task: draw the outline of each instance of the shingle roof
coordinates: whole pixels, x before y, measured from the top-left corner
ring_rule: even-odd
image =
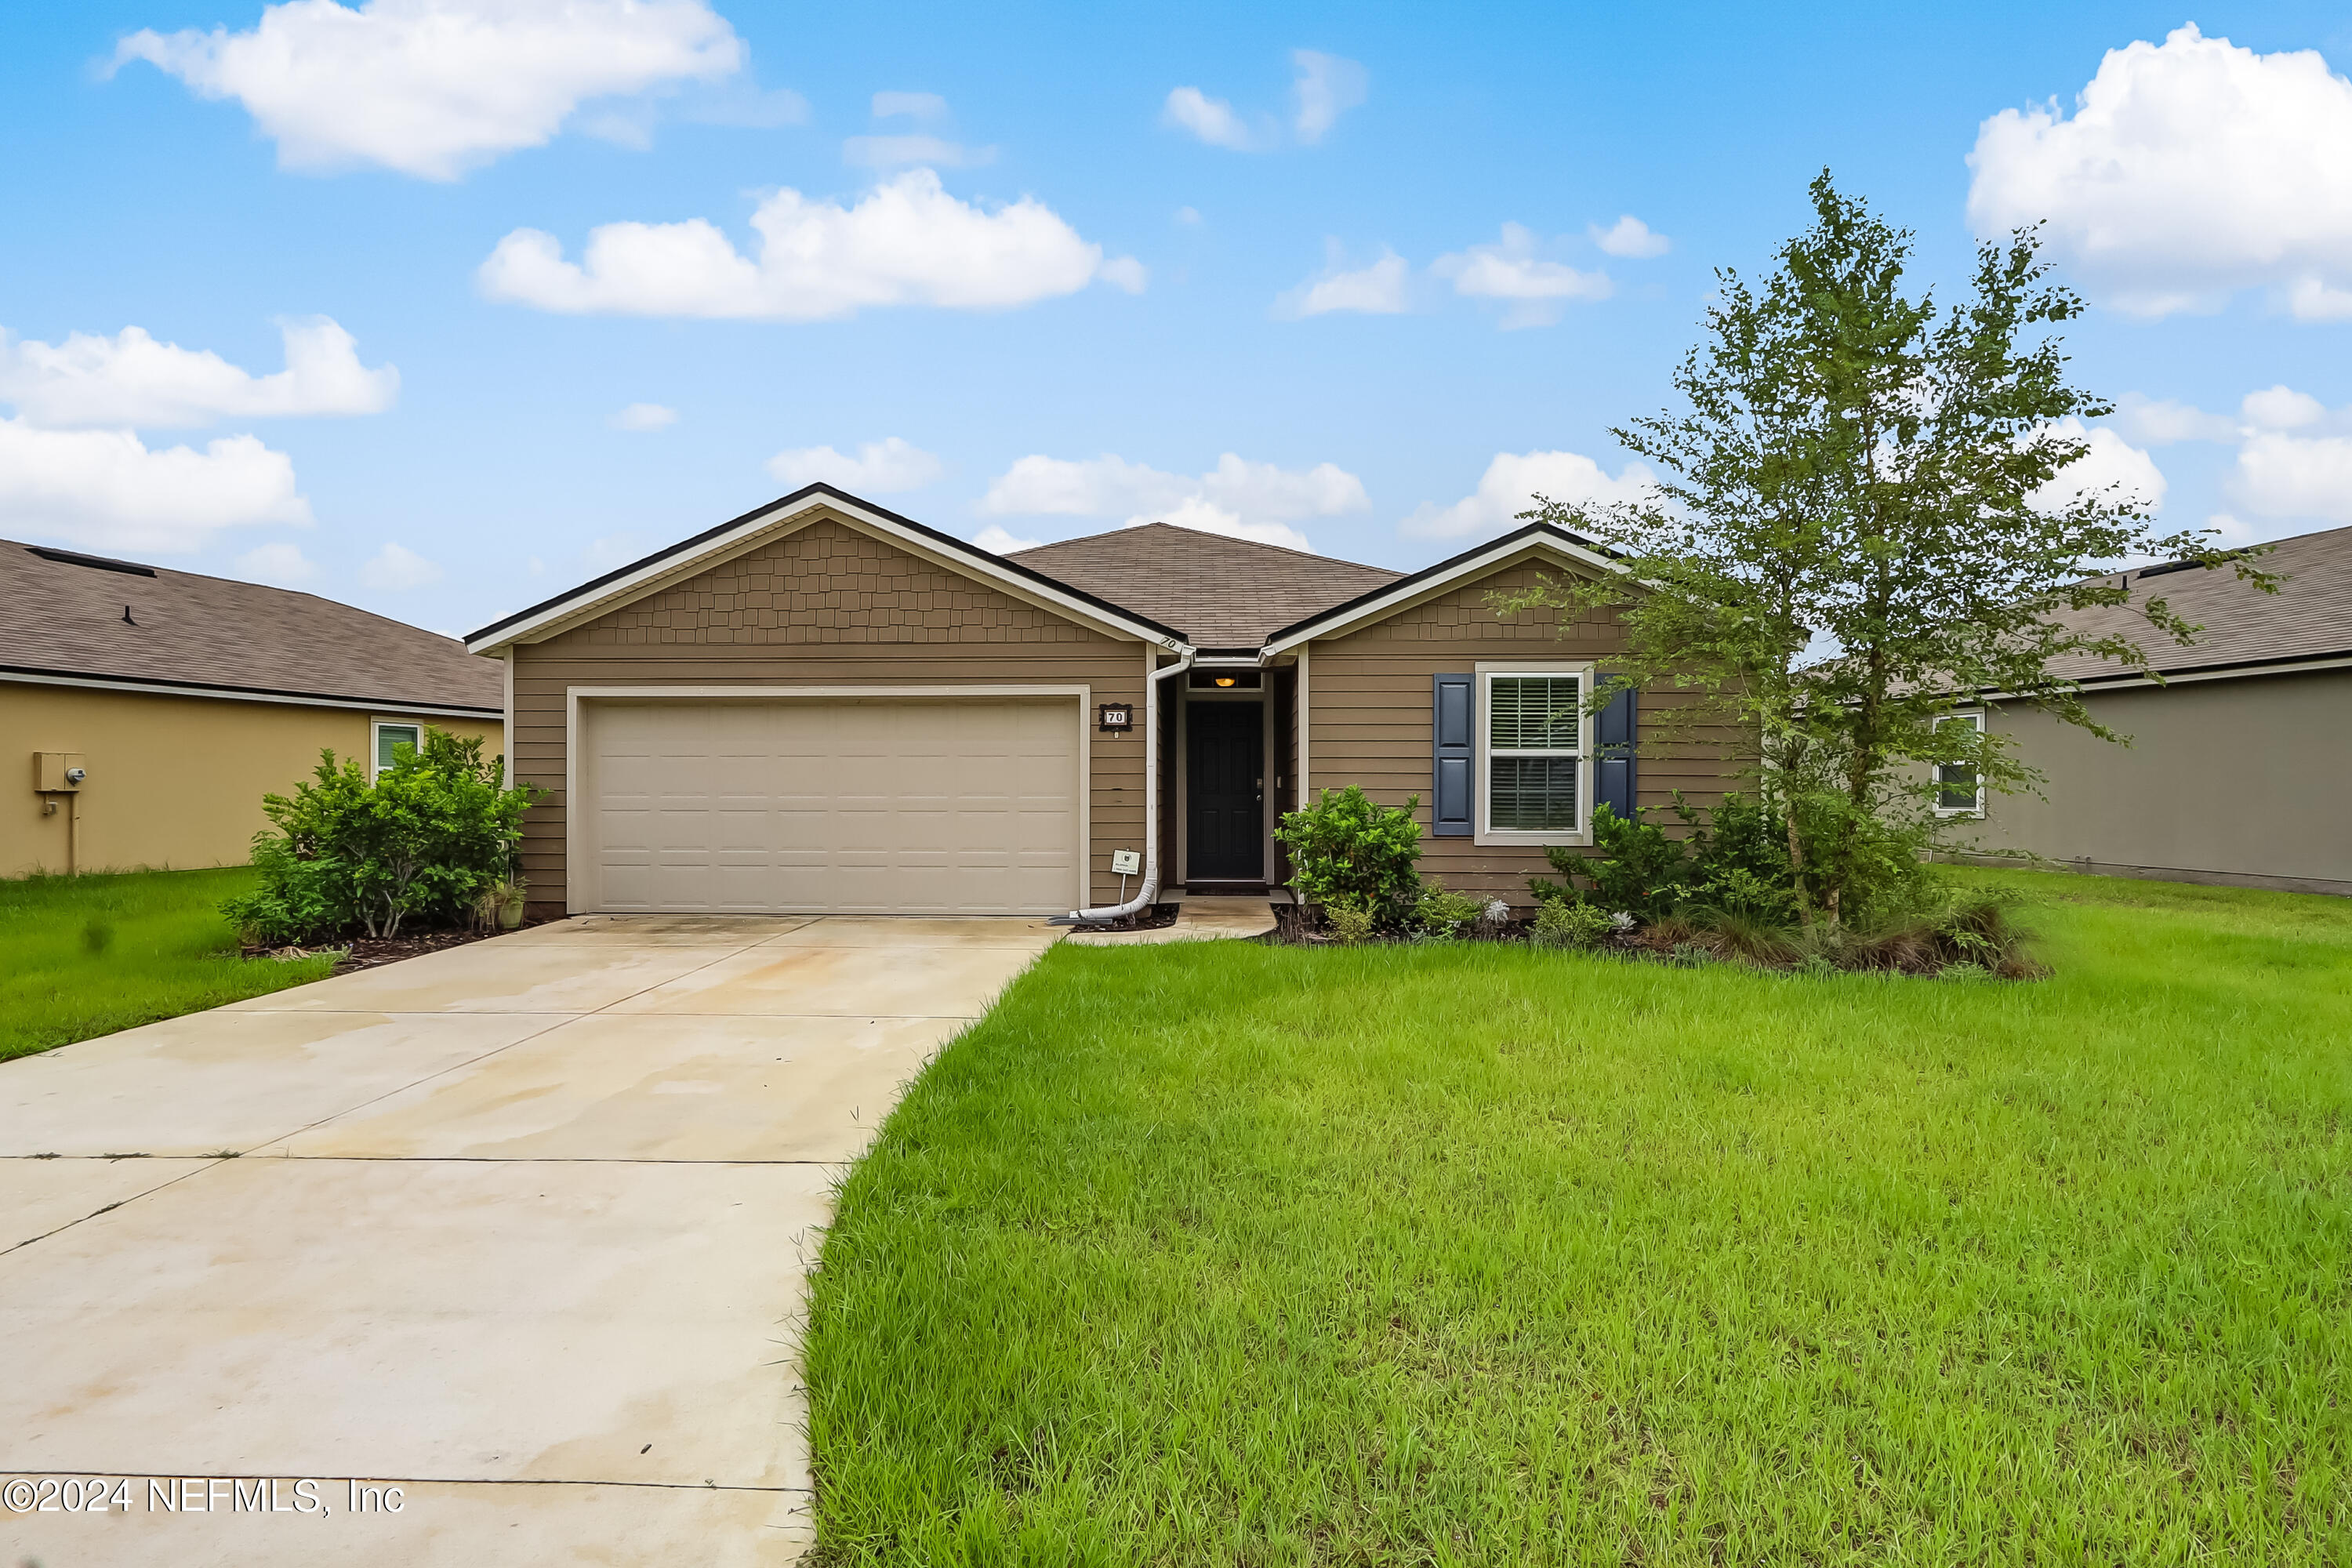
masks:
[[[2088,633],[2130,637],[2147,654],[2150,667],[2165,675],[2246,664],[2266,664],[2352,654],[2352,527],[2284,539],[2255,564],[2284,578],[2273,596],[2242,580],[2231,570],[2135,569],[2124,574],[2134,599],[2128,605],[2096,608],[2060,617]],[[2185,647],[2151,630],[2145,618],[2143,605],[2157,596],[2201,630]],[[2068,679],[2090,681],[2133,674],[2110,661],[2082,658],[2053,661],[2053,672]]]
[[[1255,649],[1273,631],[1398,580],[1402,573],[1162,523],[1150,523],[1012,552],[1005,559],[1181,631],[1197,647]]]
[[[312,595],[158,567],[113,563],[47,547],[0,541],[0,670],[351,700],[358,706],[465,708],[496,714],[503,709],[503,672],[498,664],[471,655],[456,640]]]

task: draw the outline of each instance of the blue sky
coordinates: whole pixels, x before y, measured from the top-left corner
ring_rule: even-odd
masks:
[[[2044,217],[2064,273],[2096,302],[2068,339],[2083,382],[2128,405],[2094,447],[2097,473],[2160,495],[2164,521],[2255,540],[2352,522],[2352,20],[2338,7],[780,7],[696,0],[381,0],[356,5],[150,2],[10,8],[0,47],[0,533],[294,585],[457,632],[824,475],[963,538],[1053,540],[1158,515],[1409,568],[1504,529],[1528,488],[1607,498],[1639,485],[1606,427],[1661,405],[1719,265],[1755,272],[1806,218],[1804,184],[1822,165],[1917,236],[1920,280],[1957,283],[1977,229]]]

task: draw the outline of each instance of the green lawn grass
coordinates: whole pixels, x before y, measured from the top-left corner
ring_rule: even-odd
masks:
[[[824,1563],[2344,1563],[2352,1560],[2352,902],[2011,871],[1961,874],[2032,889],[2053,977],[2039,984],[1790,977],[1475,946],[1343,951],[1213,944],[1053,952],[924,1074],[845,1183],[815,1282],[806,1355]]]
[[[244,961],[236,956],[236,938],[215,907],[221,900],[251,885],[249,868],[212,870],[143,872],[0,880],[0,1060],[316,980],[332,969],[331,957],[286,963]]]

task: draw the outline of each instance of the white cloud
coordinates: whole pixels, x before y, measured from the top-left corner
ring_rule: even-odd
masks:
[[[1613,479],[1591,458],[1568,451],[1533,451],[1523,454],[1497,453],[1489,463],[1474,493],[1443,509],[1427,502],[1404,520],[1399,531],[1409,537],[1448,539],[1502,533],[1520,525],[1517,514],[1534,509],[1538,494],[1562,503],[1606,504],[1651,499],[1654,476],[1642,464],[1630,460]]]
[[[614,414],[608,422],[614,429],[647,434],[676,424],[679,416],[675,409],[658,404],[641,402],[628,405]]]
[[[762,201],[751,220],[761,241],[756,260],[740,254],[720,228],[702,218],[670,224],[614,223],[593,229],[580,264],[566,259],[555,237],[527,227],[509,233],[479,269],[485,295],[554,311],[781,321],[841,320],[868,307],[915,305],[965,310],[1008,309],[1076,291],[1097,277],[1131,290],[1142,286],[1141,268],[1129,258],[1105,259],[1100,246],[1085,241],[1060,217],[1032,196],[991,211],[948,195],[933,171],[917,168],[878,185],[850,207],[782,189]]]
[[[2352,315],[2352,163],[2342,153],[2352,142],[2352,86],[2313,50],[2262,55],[2200,34],[2193,24],[2170,33],[2160,47],[2141,41],[2106,54],[2067,119],[2055,104],[2003,111],[1982,122],[1973,153],[1969,214],[1980,235],[2046,219],[2050,248],[2073,263],[2095,294],[2126,310],[2148,316],[2218,308],[2234,289],[2270,286],[2299,319],[2336,321]]]
[[[1124,526],[1131,527],[1157,521],[1213,534],[1225,536],[1314,553],[1314,545],[1305,534],[1286,524],[1274,521],[1246,521],[1236,512],[1201,496],[1191,496],[1157,516],[1130,518]]]
[[[2238,428],[2236,422],[2224,416],[2205,413],[2192,405],[2170,400],[2151,400],[2133,393],[2119,399],[2115,419],[2127,437],[2147,447],[2183,441],[2225,441],[2236,438]]]
[[[1108,455],[1075,461],[1034,454],[1018,460],[991,484],[979,507],[983,513],[1123,519],[1123,527],[1161,521],[1309,551],[1311,544],[1288,523],[1369,510],[1370,502],[1359,478],[1327,462],[1304,470],[1290,470],[1225,453],[1213,468],[1199,476],[1176,475]]]
[[[1629,214],[1622,216],[1607,230],[1591,225],[1589,231],[1596,246],[1608,256],[1629,258],[1649,258],[1666,254],[1671,247],[1669,237],[1654,232],[1640,219]]]
[[[2069,417],[2055,426],[2056,434],[2087,442],[2087,452],[2028,498],[2030,504],[2042,509],[2059,509],[2082,499],[2095,498],[2109,503],[2131,501],[2151,512],[2161,509],[2168,487],[2167,479],[2147,451],[2128,444],[2119,433],[2105,426],[2086,428],[2081,420]]]
[[[1364,68],[1356,61],[1308,49],[1297,49],[1291,58],[1297,73],[1293,83],[1295,108],[1290,128],[1298,145],[1313,145],[1322,141],[1343,113],[1366,100],[1369,79]],[[1237,152],[1270,151],[1285,140],[1281,125],[1271,115],[1256,114],[1244,118],[1228,101],[1209,97],[1197,86],[1173,88],[1163,101],[1162,122],[1184,131],[1206,144]]]
[[[733,78],[698,94],[677,110],[680,118],[696,122],[746,129],[772,129],[805,123],[810,118],[810,105],[803,96],[789,89],[761,89],[749,79]]]
[[[1451,280],[1458,295],[1506,301],[1509,306],[1500,324],[1507,329],[1556,323],[1566,301],[1603,300],[1613,294],[1613,283],[1605,273],[1589,272],[1538,258],[1538,240],[1530,229],[1515,223],[1505,223],[1499,242],[1444,256],[1432,265],[1432,273]]]
[[[1409,265],[1385,246],[1380,258],[1365,268],[1350,270],[1344,268],[1344,254],[1338,239],[1327,240],[1327,268],[1281,297],[1276,301],[1276,315],[1295,319],[1338,311],[1388,314],[1405,310]]]
[[[247,434],[214,439],[200,451],[186,446],[151,450],[132,432],[119,430],[49,430],[22,419],[0,418],[0,515],[24,532],[56,536],[91,549],[175,553],[196,550],[221,528],[266,523],[307,524],[312,521],[308,502],[298,492],[291,459]]]
[[[114,337],[76,332],[56,346],[37,341],[12,342],[0,332],[0,402],[12,403],[26,422],[47,427],[188,427],[222,419],[374,414],[391,406],[399,392],[399,372],[390,364],[370,370],[360,363],[352,336],[334,321],[324,317],[280,323],[287,369],[258,378],[214,353],[159,342],[140,327],[128,327]]]
[[[280,166],[310,171],[373,163],[425,179],[448,180],[509,152],[545,143],[583,101],[730,76],[741,67],[746,51],[730,26],[701,0],[369,0],[354,8],[329,0],[293,0],[267,6],[252,32],[141,31],[121,41],[115,61],[149,60],[209,100],[236,99],[278,146]]]
[[[1142,294],[1148,287],[1149,270],[1140,261],[1130,256],[1109,258],[1097,268],[1097,276],[1100,281],[1133,295]]]
[[[1297,107],[1293,126],[1300,142],[1310,145],[1319,142],[1347,110],[1361,105],[1368,96],[1369,77],[1364,68],[1356,61],[1307,49],[1297,49],[1291,57],[1298,73],[1293,87]]]
[[[870,109],[871,116],[877,120],[904,116],[926,122],[943,119],[948,111],[947,102],[942,96],[929,92],[884,90],[872,95]]]
[[[316,578],[319,568],[305,556],[298,545],[284,541],[261,545],[241,554],[236,562],[237,574],[247,580],[281,587],[297,587]]]
[[[992,524],[985,527],[975,536],[973,542],[981,549],[1001,555],[1039,547],[1044,540],[1016,536],[1000,525]]]
[[[1187,205],[1178,209],[1174,216],[1174,221],[1180,225],[1189,226],[1199,226],[1202,221],[1202,216],[1196,207]]]
[[[993,146],[973,148],[927,134],[864,135],[846,138],[843,144],[844,161],[850,165],[879,169],[919,165],[956,168],[982,166],[994,162],[998,150]]]
[[[2230,489],[2245,509],[2266,517],[2306,517],[2352,524],[2352,438],[2340,435],[2301,437],[2275,431],[2252,433],[2240,447]]]
[[[862,445],[854,458],[827,446],[781,451],[767,462],[769,473],[794,488],[824,480],[856,494],[887,494],[916,489],[936,481],[945,469],[937,457],[896,436]]]
[[[2245,424],[2257,429],[2284,431],[2300,429],[2326,424],[2329,413],[2317,398],[2280,384],[2245,395],[2242,402],[2242,412]]]
[[[2243,510],[2263,518],[2309,518],[2352,523],[2352,405],[2332,409],[2308,394],[2280,384],[2245,395],[2235,416],[2207,413],[2188,405],[2127,396],[2121,400],[2116,421],[2132,437],[2152,444],[2179,440],[2237,443],[2236,460],[2225,488]],[[2227,540],[2243,542],[2254,537],[2254,529],[2226,511],[2209,520]]]
[[[1165,100],[1163,117],[1167,123],[1186,131],[1206,144],[1240,152],[1253,151],[1260,144],[1227,101],[1210,99],[1195,87],[1181,86],[1171,90]]]
[[[439,565],[396,542],[387,542],[360,569],[362,585],[377,591],[400,592],[429,585],[442,579],[444,573]]]

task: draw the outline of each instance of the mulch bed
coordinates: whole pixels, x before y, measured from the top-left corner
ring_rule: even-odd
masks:
[[[242,955],[247,958],[293,961],[331,953],[341,954],[331,973],[341,975],[512,933],[505,931],[460,930],[430,931],[391,938],[355,937],[343,942],[315,947],[244,948]],[[546,922],[530,920],[521,929]]]
[[[1087,922],[1073,928],[1081,931],[1129,932],[1165,928],[1175,923],[1181,905],[1174,902],[1154,903],[1146,909],[1115,921],[1104,922]]]
[[[1319,915],[1312,908],[1293,904],[1272,905],[1276,930],[1265,940],[1273,945],[1341,945],[1319,924]],[[1529,940],[1533,921],[1516,918],[1500,923],[1473,922],[1450,941],[1511,942]],[[1374,937],[1362,945],[1387,944],[1412,945],[1415,939],[1385,934]]]

